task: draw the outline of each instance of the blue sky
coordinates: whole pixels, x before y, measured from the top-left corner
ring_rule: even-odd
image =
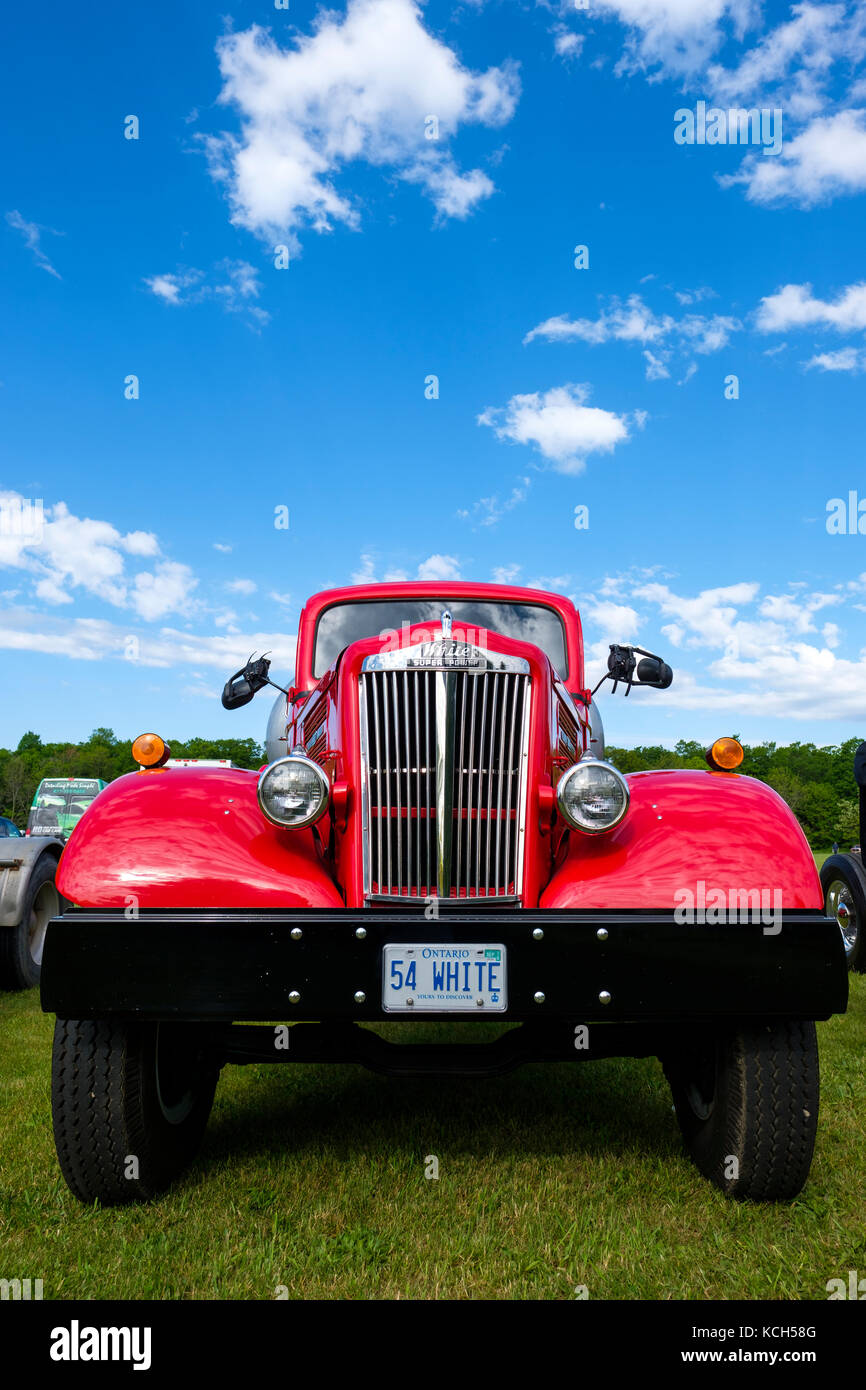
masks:
[[[51,739],[86,737],[91,729],[262,736],[267,700],[230,716],[217,701],[223,680],[252,650],[273,649],[275,674],[290,674],[298,610],[315,590],[365,577],[510,578],[570,593],[582,609],[593,684],[610,640],[632,640],[663,653],[677,672],[673,688],[603,705],[609,740],[621,744],[719,736],[831,742],[866,733],[866,536],[827,533],[828,502],[866,489],[862,457],[866,311],[863,235],[866,182],[866,5],[701,0],[414,4],[409,0],[358,0],[326,11],[292,0],[290,9],[238,3],[224,19],[206,4],[20,8],[9,16],[2,103],[7,153],[3,177],[0,429],[0,745],[13,746],[28,727]],[[760,143],[676,144],[675,112],[707,107],[782,111],[782,151],[765,154]],[[43,499],[42,528],[17,524],[22,499]],[[588,529],[574,529],[575,506],[588,507]],[[273,526],[279,506],[289,507],[289,530]],[[588,268],[575,268],[575,246],[588,247]],[[124,398],[128,376],[138,377],[139,399]]]

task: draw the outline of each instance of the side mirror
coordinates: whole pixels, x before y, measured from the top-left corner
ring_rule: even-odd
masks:
[[[593,696],[605,679],[611,679],[614,692],[621,681],[626,687],[625,694],[628,695],[633,685],[645,685],[653,688],[666,689],[671,685],[673,678],[672,668],[659,657],[641,648],[628,645],[610,644],[610,653],[608,659],[608,671],[592,692]],[[643,658],[638,662],[636,652]]]
[[[642,658],[637,666],[637,677],[640,684],[660,689],[666,689],[671,685],[673,678],[672,668],[660,658],[656,656]]]
[[[270,683],[268,675],[270,662],[264,657],[255,661],[251,660],[228,680],[223,688],[221,700],[223,707],[229,710],[237,709],[249,703],[260,689]]]

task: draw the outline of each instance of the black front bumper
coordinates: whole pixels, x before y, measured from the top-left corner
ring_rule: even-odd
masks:
[[[119,910],[73,909],[50,923],[42,962],[42,1009],[68,1019],[122,1018],[165,1021],[308,1020],[343,1023],[406,1020],[383,1009],[382,953],[385,943],[503,943],[506,949],[508,1010],[487,1015],[488,1021],[680,1022],[723,1019],[826,1018],[847,1008],[848,982],[841,936],[836,922],[815,911],[783,913],[780,931],[767,931],[758,923],[729,921],[719,925],[682,925],[669,913],[551,911],[489,908],[470,910],[442,908],[438,920],[426,920],[423,910],[144,911],[131,921]],[[423,1013],[418,1020],[467,1020],[467,1012]]]

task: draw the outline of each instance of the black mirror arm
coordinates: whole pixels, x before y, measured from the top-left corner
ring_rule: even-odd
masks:
[[[268,659],[270,653],[266,653],[254,663],[252,653],[243,671],[263,680],[263,683],[272,686],[288,697],[289,691],[272,681],[269,676],[270,661]]]
[[[621,681],[626,687],[625,694],[627,698],[633,685],[645,684],[639,679],[635,681],[634,676],[637,665],[636,654],[656,660],[661,660],[656,655],[640,647],[610,643],[609,668],[591,692],[593,697],[602,684],[609,679],[613,681],[613,694]]]

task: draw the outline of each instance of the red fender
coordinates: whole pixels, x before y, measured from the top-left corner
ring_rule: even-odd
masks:
[[[566,855],[541,897],[541,908],[668,911],[682,905],[684,889],[700,897],[702,882],[705,893],[770,891],[769,902],[790,909],[823,910],[823,894],[811,850],[792,810],[772,788],[747,776],[691,770],[647,771],[628,775],[631,805],[622,823],[612,831],[593,836],[571,831]]]
[[[109,784],[77,825],[61,857],[56,883],[63,895],[81,907],[126,907],[132,897],[140,908],[216,908],[343,907],[341,895],[323,867],[311,828],[288,831],[272,825],[263,817],[256,798],[257,774],[238,769],[189,767],[126,774]]]

